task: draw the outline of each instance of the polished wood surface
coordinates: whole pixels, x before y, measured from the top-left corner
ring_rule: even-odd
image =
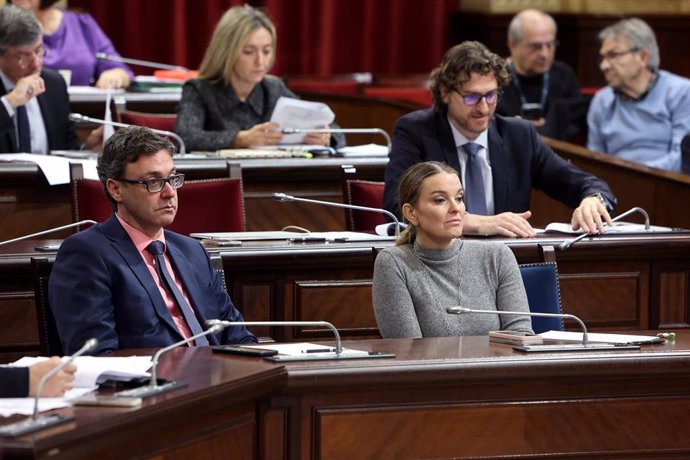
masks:
[[[160,376],[182,382],[188,386],[146,400],[140,408],[73,407],[57,411],[75,416],[74,422],[14,439],[0,439],[0,458],[104,458],[300,459],[527,458],[689,458],[690,449],[690,331],[678,331],[675,341],[633,350],[524,354],[507,345],[491,343],[486,336],[356,341],[343,342],[346,348],[392,353],[394,358],[318,361],[278,364],[247,357],[213,354],[209,348],[179,348],[162,357]],[[153,350],[126,350],[120,355],[151,354]]]
[[[207,248],[222,257],[228,292],[247,320],[323,320],[332,322],[346,338],[379,338],[371,300],[371,289],[375,252],[392,243],[290,243],[274,242],[246,243],[237,248]],[[673,234],[610,236],[582,241],[563,251],[556,250],[563,310],[578,316],[593,330],[690,329],[690,234],[680,232]],[[38,345],[30,257],[42,256],[54,260],[55,253],[37,253],[35,241],[25,241],[0,248],[0,360],[7,361],[25,354],[37,353]],[[498,239],[509,246],[520,264],[540,261],[539,245],[556,246],[570,237],[544,235],[528,240]],[[308,327],[253,328],[256,335],[272,337],[279,341],[329,340],[333,337],[328,330]],[[576,329],[577,325],[566,322],[567,329]]]
[[[0,459],[37,459],[41,458],[60,459],[94,458],[105,459],[140,458],[175,459],[219,459],[224,458],[257,459],[258,431],[259,422],[256,411],[256,400],[274,393],[284,385],[286,378],[285,369],[260,361],[241,361],[216,358],[209,348],[179,348],[162,356],[159,369],[159,377],[183,383],[184,387],[146,399],[140,408],[116,408],[77,406],[55,411],[60,414],[75,416],[75,421],[33,434],[10,439],[0,439]],[[152,355],[156,350],[131,350],[121,355]],[[0,423],[19,420],[23,417],[15,416]]]

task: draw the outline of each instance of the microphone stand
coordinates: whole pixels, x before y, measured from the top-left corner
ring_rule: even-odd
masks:
[[[0,436],[9,436],[13,437],[22,435],[67,422],[73,420],[75,416],[68,416],[57,414],[46,416],[39,416],[39,405],[40,395],[46,382],[78,357],[97,346],[98,342],[97,338],[91,338],[75,353],[45,374],[43,376],[38,383],[34,401],[33,417],[8,425],[0,426]]]
[[[109,125],[119,127],[129,127],[134,125],[94,118],[75,113],[71,113],[69,118],[73,121],[78,122],[89,122],[104,125]],[[184,142],[180,136],[173,132],[169,131],[146,127],[155,133],[162,135],[171,137],[175,139],[179,145],[179,154],[186,154],[186,148]]]
[[[639,212],[644,216],[645,220],[645,231],[650,231],[650,219],[648,213],[642,208],[638,207],[634,207],[612,219],[612,222],[615,222],[635,212]],[[583,234],[571,240],[562,243],[557,247],[561,250],[567,249],[575,243],[589,236],[599,235],[599,233],[592,235],[587,233],[583,233]]]
[[[384,209],[374,208],[348,204],[326,201],[295,197],[284,193],[274,193],[272,199],[283,202],[301,202],[322,205],[355,210],[380,213],[385,215],[393,219],[395,223],[395,237],[398,238],[400,233],[400,223],[396,216],[392,213]]]
[[[589,343],[587,329],[583,321],[577,316],[570,314],[564,314],[529,312],[486,310],[472,309],[459,306],[447,307],[446,312],[450,314],[464,314],[469,313],[499,315],[549,317],[568,319],[574,320],[578,322],[583,332],[581,345],[534,345],[515,347],[514,348],[520,351],[532,352],[545,351],[591,351],[610,350],[633,349],[639,349],[640,347],[635,345],[596,343]]]
[[[346,134],[350,133],[355,134],[381,134],[386,140],[388,152],[390,153],[392,148],[392,144],[390,136],[385,130],[378,128],[320,128],[310,129],[290,128],[281,129],[283,134],[322,134],[341,133]]]
[[[69,224],[63,226],[50,229],[31,234],[18,237],[13,239],[0,242],[0,246],[5,245],[43,235],[79,226],[83,224],[97,224],[97,222],[92,220],[83,220],[78,222]]]
[[[165,353],[182,345],[187,344],[204,336],[217,333],[223,330],[229,325],[224,322],[212,323],[207,322],[208,329],[159,350],[155,353],[152,359],[151,376],[148,385],[118,392],[113,395],[117,397],[138,397],[143,398],[155,395],[185,386],[185,384],[173,381],[168,381],[159,385],[157,378],[157,367],[160,357]]]
[[[95,56],[98,60],[118,62],[146,67],[159,69],[166,70],[175,70],[188,71],[190,70],[182,66],[172,65],[137,59],[125,58],[100,52],[96,52]]]

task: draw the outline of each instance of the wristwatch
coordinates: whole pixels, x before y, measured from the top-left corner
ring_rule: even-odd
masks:
[[[594,197],[598,198],[598,199],[607,210],[607,211],[611,212],[613,209],[613,207],[605,197],[599,192],[587,196],[590,197]]]

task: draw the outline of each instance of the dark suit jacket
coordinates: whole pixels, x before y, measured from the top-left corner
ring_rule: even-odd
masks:
[[[577,207],[583,198],[599,192],[611,203],[615,203],[615,197],[605,182],[565,161],[544,144],[530,123],[522,120],[495,115],[489,125],[488,139],[490,160],[493,178],[495,213],[510,212],[523,212],[530,209],[531,189],[535,188],[573,208]],[[457,150],[446,114],[435,112],[433,108],[414,112],[401,117],[394,128],[390,158],[385,170],[384,208],[401,216],[397,194],[398,183],[404,171],[418,162],[434,160],[447,163],[460,172],[460,167]]]
[[[49,69],[45,69],[40,73],[45,83],[46,91],[37,97],[45,126],[50,150],[77,150],[81,149],[81,143],[75,134],[74,123],[69,118],[70,108],[68,95],[65,82],[58,72]],[[3,104],[0,103],[0,153],[9,153],[16,152],[17,141],[13,117],[10,117]],[[0,96],[6,95],[7,91],[0,80]]]
[[[179,332],[143,259],[128,235],[114,215],[105,222],[69,237],[62,243],[49,279],[49,301],[65,353],[70,354],[79,349],[88,338],[95,337],[100,341],[95,353],[126,348],[155,348],[167,346],[183,338]],[[243,321],[243,317],[233,304],[223,286],[221,276],[212,267],[207,254],[198,241],[166,230],[165,238],[171,263],[187,294],[201,324],[210,319],[233,321]],[[242,326],[226,328],[218,340],[217,336],[208,336],[209,344],[255,342],[256,338]]]
[[[29,372],[28,367],[0,367],[0,397],[25,397],[28,395],[29,385]]]

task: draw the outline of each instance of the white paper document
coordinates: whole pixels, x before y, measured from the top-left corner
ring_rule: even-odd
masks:
[[[618,344],[626,344],[637,345],[657,343],[661,343],[665,340],[657,336],[635,335],[608,333],[588,333],[588,342],[596,342]],[[553,331],[548,331],[539,335],[546,339],[550,339],[554,340],[567,341],[582,342],[583,333],[579,332]]]
[[[192,238],[222,241],[253,241],[286,240],[292,242],[346,242],[369,241],[388,241],[395,238],[367,233],[346,231],[340,232],[299,232],[277,231],[256,231],[254,232],[222,232],[200,233],[191,233]]]
[[[0,398],[0,416],[7,417],[17,414],[22,415],[32,415],[34,410],[35,397],[27,397],[25,398]],[[79,397],[87,393],[91,392],[94,388],[75,388],[70,390],[62,397],[40,398],[39,403],[39,412],[42,412],[71,406],[69,400]]]
[[[638,224],[626,222],[614,222],[612,226],[605,226],[605,234],[645,233],[660,232],[671,232],[674,230],[670,227],[654,226],[650,226],[650,229],[646,230],[644,224]],[[583,234],[582,230],[573,231],[571,223],[550,223],[545,227],[544,232],[555,232],[571,234]]]
[[[308,343],[287,343],[283,344],[251,345],[251,348],[259,348],[269,350],[275,350],[281,355],[296,356],[313,355],[321,353],[324,354],[331,354],[335,352],[335,348],[331,346],[327,346],[322,344]],[[368,356],[369,352],[365,351],[343,348],[342,355],[347,356],[353,356],[357,355]]]
[[[62,156],[36,154],[20,153],[16,154],[6,154],[0,155],[0,161],[22,161],[35,163],[40,168],[50,185],[68,184],[70,180],[70,175],[69,166],[70,162],[81,163],[83,166],[85,178],[98,180],[96,169],[96,159],[79,159],[60,157]]]
[[[297,99],[285,97],[280,97],[277,102],[270,121],[278,124],[281,129],[313,129],[329,125],[335,120],[335,114],[325,103],[305,101]],[[286,134],[279,144],[298,144],[303,143],[304,134]]]
[[[338,149],[338,154],[344,157],[384,157],[388,155],[389,151],[387,146],[376,144],[364,144],[366,145],[349,146]]]

